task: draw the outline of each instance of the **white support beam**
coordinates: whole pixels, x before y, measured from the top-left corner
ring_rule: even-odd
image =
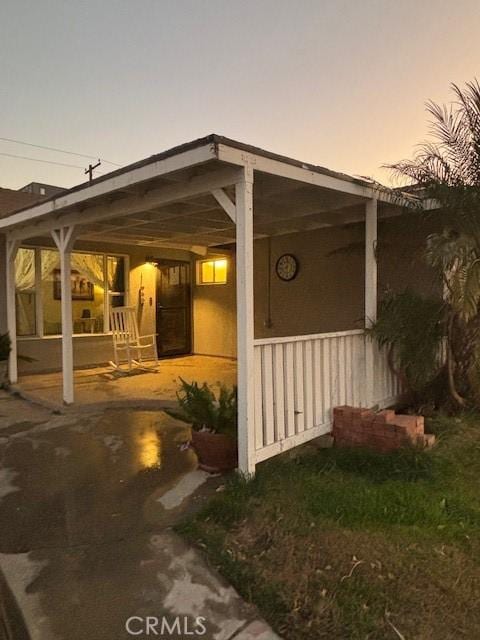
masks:
[[[62,227],[51,232],[52,237],[59,251],[60,256],[61,298],[62,342],[62,365],[63,387],[63,399],[65,404],[71,404],[74,400],[73,353],[73,329],[72,306],[71,275],[71,252],[75,239],[75,226]]]
[[[237,251],[236,278],[237,300],[237,360],[238,402],[238,436],[239,470],[246,474],[253,474],[255,470],[255,434],[254,411],[255,391],[254,368],[254,299],[253,276],[253,168],[245,167],[243,171],[243,179],[235,185],[236,201],[236,247]]]
[[[377,260],[376,256],[377,236],[377,199],[370,199],[365,206],[365,325],[367,329],[376,321],[377,315]],[[373,340],[366,338],[365,345],[365,365],[366,369],[365,382],[365,393],[367,406],[371,406],[374,402],[375,368],[375,346]]]
[[[11,384],[15,384],[18,380],[17,340],[16,321],[16,292],[15,269],[15,260],[20,243],[7,237],[6,244],[6,291],[7,313],[7,328],[11,344],[11,348],[8,363],[8,379]]]
[[[230,218],[235,224],[236,221],[236,207],[224,190],[225,189],[215,189],[211,191],[211,192],[214,197]]]

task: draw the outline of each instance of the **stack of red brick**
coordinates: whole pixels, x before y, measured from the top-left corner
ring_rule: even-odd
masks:
[[[345,406],[334,407],[333,435],[336,446],[361,447],[369,448],[382,453],[386,453],[407,446],[431,447],[435,441],[434,434],[424,434],[424,420],[423,416],[407,415],[398,415],[392,410],[384,410],[377,413],[370,409]]]

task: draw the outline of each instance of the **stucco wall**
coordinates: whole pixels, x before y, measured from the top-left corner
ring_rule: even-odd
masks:
[[[364,223],[329,228],[259,240],[254,243],[255,337],[260,338],[347,330],[363,327],[364,318]],[[425,295],[440,295],[440,290],[433,271],[426,266],[422,256],[427,235],[436,230],[437,225],[425,222],[416,214],[409,214],[408,219],[397,217],[380,221],[378,232],[378,292],[380,298],[386,289],[402,292],[407,286]],[[230,270],[227,285],[194,286],[194,349],[197,353],[234,356],[236,352],[235,285],[234,254],[229,262]],[[283,253],[293,253],[298,259],[300,267],[298,275],[292,282],[283,282],[275,274],[275,262]]]
[[[196,281],[196,260],[192,260],[193,302],[193,351],[198,354],[231,357],[236,357],[236,291],[235,282],[236,278],[235,261],[235,254],[229,252],[224,255],[227,259],[227,284],[207,285],[198,285]]]
[[[327,255],[333,251],[356,241],[363,242],[363,225],[347,226],[258,240],[254,244],[255,333],[257,338],[342,330],[358,327],[357,321],[362,317],[363,299],[363,257],[357,253],[352,255]],[[229,261],[229,277],[226,285],[194,286],[194,349],[196,353],[233,356],[236,352],[235,285],[234,255]],[[283,253],[293,253],[299,260],[300,268],[297,277],[291,282],[283,282],[275,274],[275,262]],[[270,297],[268,292],[270,279]]]
[[[364,268],[362,252],[357,250],[352,252],[332,253],[353,244],[362,245],[364,237],[363,224],[329,228],[260,240],[255,243],[255,334],[257,338],[337,331],[357,328],[362,317]],[[294,254],[299,261],[299,271],[295,279],[289,282],[280,281],[275,272],[275,266],[278,259],[284,253]],[[270,278],[270,314],[268,308],[268,284]],[[269,241],[271,245],[269,265]],[[271,326],[267,326],[270,315]]]
[[[410,213],[405,216],[386,219],[379,222],[378,235],[378,293],[380,298],[387,289],[397,292],[403,291],[407,287],[426,296],[441,295],[441,286],[438,278],[432,269],[427,266],[424,256],[427,236],[440,230],[440,225],[432,220],[426,221],[420,214]]]

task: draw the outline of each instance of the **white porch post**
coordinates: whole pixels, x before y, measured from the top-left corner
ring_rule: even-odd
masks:
[[[254,379],[254,301],[253,278],[253,168],[245,167],[242,180],[235,185],[236,251],[237,323],[238,411],[238,436],[239,470],[247,474],[253,474],[255,470]]]
[[[366,328],[370,327],[376,320],[377,314],[377,264],[376,255],[377,233],[377,201],[374,197],[366,203],[365,214],[366,214],[365,225],[365,324]],[[371,406],[375,400],[374,396],[375,372],[375,346],[373,341],[367,338],[365,342],[365,365],[366,369],[365,382],[365,398],[367,406]]]
[[[11,347],[8,364],[8,379],[11,384],[15,384],[18,380],[17,343],[16,320],[16,299],[15,292],[16,288],[15,277],[15,260],[19,246],[19,241],[12,240],[7,237],[6,244],[6,291],[7,313],[7,327],[9,336],[11,343]]]
[[[75,240],[74,236],[75,226],[70,226],[51,231],[51,233],[60,255],[61,281],[61,308],[62,330],[62,365],[63,387],[63,399],[65,404],[72,404],[74,400],[73,366],[73,344],[72,340],[73,330],[71,285],[71,250]]]

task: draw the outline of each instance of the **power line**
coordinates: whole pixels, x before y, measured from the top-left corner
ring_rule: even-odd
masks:
[[[90,159],[98,159],[98,156],[93,156],[84,154],[76,153],[72,151],[64,150],[47,146],[35,144],[8,138],[0,137],[0,141],[18,144],[32,147],[66,154],[85,158]],[[103,158],[100,159],[104,162],[118,167],[122,166],[120,164],[112,162]]]
[[[0,152],[0,155],[3,156],[31,161],[32,161],[60,166],[79,169],[84,170],[83,166],[64,163],[46,160],[35,158],[18,155]]]

